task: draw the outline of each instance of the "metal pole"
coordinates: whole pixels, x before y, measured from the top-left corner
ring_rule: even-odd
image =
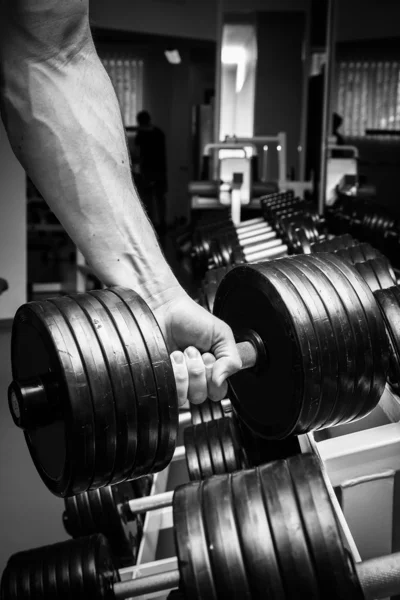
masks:
[[[334,71],[335,32],[336,0],[328,0],[327,30],[326,35],[326,58],[324,84],[321,147],[320,170],[319,195],[318,202],[318,210],[320,215],[324,215],[325,206],[326,184],[327,174],[326,167],[328,139],[331,131],[331,100],[330,96],[332,88],[332,75]]]

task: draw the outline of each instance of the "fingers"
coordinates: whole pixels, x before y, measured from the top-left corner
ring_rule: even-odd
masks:
[[[207,383],[206,368],[201,355],[199,351],[192,346],[189,346],[184,352],[189,379],[188,384],[188,398],[191,403],[199,404],[205,401],[207,397]]]
[[[216,359],[214,355],[210,353],[206,353],[202,355],[202,356],[206,369],[206,376],[207,382],[208,396],[212,401],[217,402],[221,400],[226,397],[227,389],[227,382],[225,381],[218,387],[213,381],[213,372],[216,363]]]
[[[174,351],[171,355],[171,361],[174,373],[175,380],[176,384],[178,401],[178,406],[183,406],[186,402],[188,398],[188,394],[189,378],[184,354],[180,351]]]

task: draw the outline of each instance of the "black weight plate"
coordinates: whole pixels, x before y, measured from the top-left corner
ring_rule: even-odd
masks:
[[[89,294],[78,294],[71,297],[80,305],[95,333],[102,350],[104,361],[107,367],[113,393],[113,407],[115,412],[116,432],[116,454],[113,471],[107,483],[113,483],[123,480],[126,475],[126,457],[127,437],[126,424],[123,414],[118,410],[118,406],[124,406],[134,402],[134,390],[130,370],[122,344],[113,322],[108,312],[97,298]]]
[[[229,272],[221,283],[217,293],[214,313],[230,325],[235,332],[251,329],[258,333],[269,353],[269,367],[259,372],[255,369],[241,371],[230,378],[230,398],[237,415],[256,433],[263,437],[279,438],[289,435],[295,428],[302,408],[303,388],[303,378],[302,367],[304,359],[301,345],[293,334],[294,326],[290,308],[293,303],[293,294],[286,293],[282,300],[280,289],[278,291],[261,270],[259,265],[241,265]],[[270,400],[279,397],[279,404]]]
[[[357,414],[357,418],[367,415],[378,403],[383,393],[386,382],[386,376],[388,368],[389,353],[388,342],[384,323],[379,309],[369,288],[357,271],[341,261],[336,257],[332,255],[327,255],[327,259],[338,267],[347,278],[357,295],[365,314],[368,325],[368,331],[371,342],[373,362],[372,375],[372,383],[370,395],[364,398],[362,404],[361,411]],[[370,357],[365,356],[366,359]]]
[[[309,544],[310,551],[314,559],[314,564],[321,593],[320,597],[328,600],[342,598],[360,599],[364,596],[360,592],[360,588],[350,567],[342,541],[335,513],[322,474],[318,459],[313,455],[300,455],[287,460],[296,493],[298,503]]]
[[[369,260],[368,262],[358,263],[354,266],[358,272],[363,278],[372,292],[379,290],[377,289],[382,289],[373,269]]]
[[[31,598],[40,599],[45,599],[44,586],[43,571],[44,567],[43,560],[43,552],[35,551],[31,555],[31,560],[29,561],[30,581],[30,586]]]
[[[293,316],[294,327],[302,348],[303,364],[304,389],[302,403],[302,408],[296,426],[297,429],[306,432],[312,426],[316,413],[320,410],[322,389],[322,368],[320,354],[318,351],[318,340],[307,306],[297,288],[279,269],[280,261],[272,262],[269,277],[273,281],[273,273],[278,276],[274,283],[278,290],[280,287],[282,298],[286,290],[291,290],[290,309]]]
[[[360,249],[364,257],[364,260],[370,260],[383,257],[383,256],[380,251],[375,248],[369,244],[367,243],[363,243],[359,245],[359,249]]]
[[[131,398],[131,403],[136,397],[137,421],[135,425],[132,421],[128,428],[129,444],[133,448],[135,444],[133,437],[138,435],[135,460],[131,467],[130,477],[138,477],[151,471],[154,463],[158,439],[158,406],[157,389],[147,349],[139,328],[129,308],[124,301],[114,294],[108,291],[108,295],[113,297],[116,301],[115,308],[121,315],[125,324],[119,323],[124,334],[123,344],[129,360],[136,396]]]
[[[64,498],[66,512],[67,524],[68,532],[71,537],[78,537],[82,535],[85,530],[80,516],[78,507],[77,502],[77,496],[73,496]]]
[[[66,296],[59,298],[51,299],[50,302],[55,305],[62,314],[73,336],[79,351],[89,385],[94,414],[95,430],[95,464],[93,481],[89,484],[94,487],[100,487],[108,482],[112,474],[114,466],[117,441],[117,434],[113,395],[108,373],[98,341],[85,313],[79,305],[71,298]]]
[[[70,599],[77,598],[85,598],[85,590],[82,560],[80,543],[78,547],[75,541],[75,545],[71,545],[69,556],[70,591],[69,597]]]
[[[222,448],[217,425],[215,421],[211,421],[208,423],[203,425],[209,448],[212,465],[213,474],[219,475],[227,472]]]
[[[44,582],[43,580],[44,588],[44,599],[51,598],[58,598],[58,588],[56,568],[57,553],[55,550],[54,546],[50,546],[43,548]]]
[[[196,600],[217,600],[217,593],[212,571],[204,523],[204,514],[201,482],[195,482],[177,488],[174,493],[173,508],[174,535],[182,587],[186,598]]]
[[[209,552],[216,589],[218,597],[236,600],[251,599],[251,592],[242,553],[241,544],[234,512],[230,475],[209,478],[202,483],[202,507]]]
[[[55,494],[61,496],[81,493],[87,489],[92,478],[95,458],[94,435],[94,418],[89,386],[85,374],[77,346],[63,317],[56,307],[47,301],[29,303],[18,310],[14,321],[11,348],[14,379],[24,379],[33,376],[51,374],[60,383],[59,392],[59,399],[61,418],[50,425],[25,432],[28,447],[35,465],[46,486]]]
[[[199,462],[201,475],[201,479],[205,479],[212,476],[214,474],[210,451],[207,438],[207,430],[205,424],[203,424],[193,427],[193,431],[194,441],[196,449]]]
[[[97,571],[96,554],[96,541],[100,534],[94,534],[94,535],[76,540],[81,542],[80,547],[81,560],[82,564],[84,587],[87,598],[100,598],[99,591],[97,584],[97,579],[98,575]]]
[[[210,401],[211,410],[212,416],[212,420],[216,420],[217,419],[222,418],[225,416],[222,408],[221,402],[218,402]]]
[[[185,455],[189,478],[192,481],[201,480],[201,474],[199,460],[198,456],[195,442],[194,437],[194,427],[201,426],[201,422],[199,424],[186,427],[184,431],[184,437]]]
[[[283,259],[276,263],[275,268],[283,273],[291,282],[301,296],[306,307],[315,332],[320,359],[320,375],[322,379],[320,403],[310,407],[309,418],[307,428],[317,428],[325,422],[333,410],[336,398],[338,371],[338,366],[336,344],[334,334],[325,308],[317,292],[295,261],[288,259]]]
[[[178,430],[178,409],[177,394],[174,375],[168,348],[160,328],[153,314],[147,304],[132,290],[117,287],[110,290],[123,299],[130,309],[137,323],[147,347],[152,365],[158,393],[159,425],[159,439],[154,470],[159,471],[166,467],[171,461],[176,445]]]
[[[201,419],[203,423],[208,422],[213,419],[212,418],[211,405],[211,400],[207,400],[201,404],[198,405],[199,410],[201,417]]]
[[[28,599],[32,598],[32,593],[30,585],[30,574],[29,563],[27,559],[21,560],[18,565],[17,582],[18,580],[17,589],[17,598]]]
[[[217,428],[225,464],[226,471],[227,473],[234,472],[242,468],[240,452],[238,446],[238,441],[232,418],[225,418],[216,421]]]
[[[99,529],[91,510],[88,492],[75,496],[79,513],[82,525],[82,531],[81,535],[90,535],[99,531]]]
[[[399,334],[400,330],[400,307],[394,292],[397,291],[397,287],[393,287],[383,291],[379,291],[374,294],[384,320],[387,330],[388,338],[390,345],[390,366],[389,377],[392,382],[400,383],[400,338]]]
[[[286,592],[286,599],[291,600],[297,600],[298,598],[319,599],[318,589],[312,559],[309,553],[301,516],[299,512],[289,470],[286,461],[277,461],[260,467],[258,469],[265,504],[275,545],[276,553],[279,563]]]
[[[386,258],[377,258],[366,262],[370,265],[374,272],[379,283],[381,289],[385,289],[393,286],[397,283],[395,279],[390,271],[390,266]]]
[[[259,476],[256,469],[233,473],[231,477],[231,487],[236,516],[236,520],[241,547],[253,598],[264,598],[270,600],[286,600],[283,579],[280,572],[278,559],[276,553],[269,521],[264,504]]]
[[[200,411],[200,405],[198,405],[190,404],[190,408],[192,425],[197,425],[201,423],[202,423],[202,415]]]
[[[328,423],[339,412],[346,406],[351,404],[353,400],[355,372],[356,367],[355,358],[356,350],[353,337],[343,305],[340,299],[340,295],[331,281],[330,272],[317,268],[306,257],[298,256],[295,262],[307,277],[319,295],[323,303],[330,322],[336,340],[338,364],[338,372],[340,375],[337,380],[337,394],[333,412],[329,417]],[[318,254],[311,256],[320,256]]]
[[[110,546],[107,540],[103,535],[98,535],[93,541],[93,546],[95,546],[96,555],[95,558],[97,577],[96,587],[97,591],[96,596],[99,600],[115,600],[114,587],[114,583],[119,582],[119,574],[115,566]]]
[[[70,600],[71,596],[70,591],[70,582],[69,559],[71,545],[73,545],[75,541],[67,541],[69,542],[59,543],[53,546],[52,551],[54,552],[56,569],[57,590],[58,590],[57,598],[61,600]]]
[[[118,555],[124,559],[129,560],[129,556],[133,560],[134,549],[132,544],[132,540],[126,518],[123,510],[129,500],[133,498],[133,494],[126,494],[127,490],[132,492],[132,487],[128,482],[106,487],[99,490],[103,508],[104,516],[108,523],[108,532],[106,536],[109,540],[113,548],[118,549]]]
[[[372,389],[373,371],[371,340],[364,310],[360,300],[350,283],[340,270],[338,271],[334,264],[340,264],[350,271],[357,272],[354,268],[349,266],[333,254],[321,254],[315,257],[315,261],[321,270],[330,274],[330,279],[337,290],[350,325],[350,329],[353,335],[355,349],[356,369],[353,400],[350,404],[341,406],[342,411],[336,412],[337,422],[351,421],[356,417],[362,404],[368,396]],[[360,276],[359,281],[363,281]]]
[[[120,340],[124,353],[124,364],[121,368],[127,369],[131,376],[123,380],[128,384],[125,395],[120,395],[115,398],[115,405],[116,409],[117,423],[121,423],[118,442],[121,447],[122,462],[123,466],[121,472],[121,480],[125,480],[131,477],[136,459],[138,440],[138,424],[137,405],[135,383],[135,371],[132,369],[130,348],[133,343],[131,329],[128,328],[124,318],[120,311],[120,307],[123,303],[116,298],[115,295],[105,290],[90,292],[103,306],[108,313],[113,323]]]

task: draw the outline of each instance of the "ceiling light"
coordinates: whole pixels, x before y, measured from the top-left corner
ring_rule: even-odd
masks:
[[[181,58],[178,50],[174,49],[175,50],[166,50],[164,53],[167,60],[170,64],[174,64],[174,65],[182,63],[181,62]]]

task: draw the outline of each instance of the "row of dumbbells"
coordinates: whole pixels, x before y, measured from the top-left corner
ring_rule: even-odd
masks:
[[[256,437],[236,419],[229,400],[224,400],[221,404],[208,401],[198,406],[192,405],[191,422],[183,431],[183,446],[177,447],[172,462],[185,460],[190,481],[204,480],[214,475],[220,475],[259,465],[277,459],[293,455],[299,451],[297,438],[281,442],[266,441]],[[134,564],[139,546],[143,527],[143,512],[160,508],[164,497],[168,500],[169,496],[149,497],[152,477],[145,477],[140,479],[102,488],[66,498],[63,520],[66,531],[71,537],[76,538],[101,533],[106,536],[120,568]]]
[[[112,600],[140,597],[171,590],[168,600],[219,600],[230,598],[250,600],[311,598],[315,600],[376,599],[398,595],[400,588],[400,559],[399,552],[357,564],[345,546],[338,517],[332,497],[318,459],[310,453],[272,462],[258,467],[189,483],[179,487],[166,498],[160,498],[157,507],[171,507],[176,556],[151,564],[152,573],[141,574],[142,567],[119,570],[112,549],[102,533],[15,554],[9,560],[1,581],[1,600],[22,600],[85,599]],[[142,503],[140,510],[148,508]]]
[[[380,289],[385,289],[397,284],[396,276],[392,266],[388,259],[378,250],[369,244],[360,242],[347,233],[330,239],[313,243],[305,250],[305,253],[313,253],[328,252],[336,254],[350,264],[354,265],[369,286],[372,291]],[[232,265],[210,270],[206,273],[199,291],[199,301],[201,305],[211,312],[212,312],[217,289],[224,276],[234,267]]]
[[[193,238],[193,242],[191,254],[193,270],[196,274],[203,274],[207,269],[220,267],[243,262],[253,262],[272,259],[294,253],[302,253],[304,244],[315,242],[321,238],[318,228],[321,224],[321,220],[312,205],[294,196],[293,192],[270,195],[261,199],[263,217],[244,222],[235,227],[231,221],[213,223],[197,228]]]
[[[398,255],[400,235],[400,225],[398,220],[392,215],[388,209],[360,199],[346,196],[339,198],[333,207],[327,211],[327,220],[329,224],[330,231],[334,233],[347,232],[361,240],[369,242],[379,249],[387,256],[391,259],[396,268],[400,266]]]

